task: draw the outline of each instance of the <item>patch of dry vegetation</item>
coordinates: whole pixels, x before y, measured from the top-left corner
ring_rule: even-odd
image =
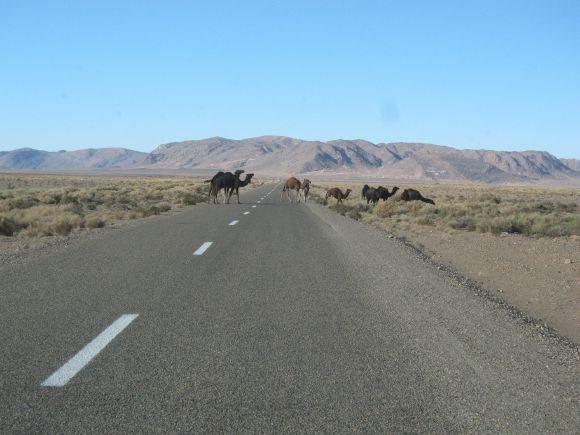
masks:
[[[67,235],[76,229],[90,229],[101,228],[114,222],[145,217],[162,213],[173,209],[206,201],[208,186],[200,178],[176,177],[126,177],[0,174],[0,236],[13,237],[36,237],[58,235]]]
[[[515,233],[537,237],[580,236],[580,192],[576,189],[504,186],[499,187],[471,185],[428,185],[412,186],[426,196],[435,200],[436,206],[417,201],[407,202],[399,200],[400,191],[386,202],[381,201],[375,206],[366,204],[360,197],[362,185],[348,185],[354,191],[342,205],[330,200],[330,207],[343,215],[368,222],[378,222],[392,230],[407,230],[417,225],[428,226],[442,230],[475,231],[494,234]],[[324,194],[330,183],[318,183],[311,189],[311,195],[314,200],[325,205]],[[400,185],[402,191],[404,186]]]

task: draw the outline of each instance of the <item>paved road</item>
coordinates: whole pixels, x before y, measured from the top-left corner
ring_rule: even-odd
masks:
[[[280,185],[270,184],[242,193],[243,205],[191,207],[175,215],[157,217],[145,223],[116,230],[23,265],[0,267],[0,432],[384,432],[502,432],[506,433],[577,432],[580,425],[579,366],[558,344],[510,318],[506,312],[461,286],[381,233],[316,205],[280,203]],[[61,374],[73,375],[63,386],[43,386],[55,372]],[[213,242],[201,256],[192,254],[206,242]],[[86,364],[80,360],[92,351],[97,355]],[[76,369],[64,364],[76,355]],[[126,324],[111,332],[121,318]]]

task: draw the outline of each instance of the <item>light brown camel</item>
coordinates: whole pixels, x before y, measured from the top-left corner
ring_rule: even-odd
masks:
[[[285,181],[285,183],[283,189],[281,193],[281,201],[285,193],[286,193],[286,197],[292,202],[294,202],[295,198],[290,197],[290,190],[295,190],[296,192],[296,196],[294,197],[297,197],[299,202],[300,194],[300,190],[302,186],[301,182],[296,178],[292,177]]]
[[[325,199],[326,201],[329,197],[333,197],[337,199],[337,204],[342,203],[342,199],[347,199],[351,191],[351,189],[347,189],[345,193],[344,193],[338,188],[332,188],[328,190],[326,194]]]

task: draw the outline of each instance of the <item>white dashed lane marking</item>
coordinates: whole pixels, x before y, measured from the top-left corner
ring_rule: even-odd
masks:
[[[242,214],[246,215],[251,214],[249,213],[251,212],[247,211]]]
[[[199,256],[203,254],[213,243],[214,242],[205,242],[192,254],[198,256]]]
[[[238,220],[234,220],[227,225],[232,226],[233,226],[237,224],[239,222]]]
[[[59,369],[43,382],[40,386],[51,387],[61,387],[67,384],[69,380],[73,377],[97,355],[101,351],[139,315],[136,314],[124,314],[102,332],[73,357]]]

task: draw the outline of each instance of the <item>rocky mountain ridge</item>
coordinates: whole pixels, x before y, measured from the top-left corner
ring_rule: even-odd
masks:
[[[24,149],[0,153],[0,169],[53,169],[58,170],[77,169],[129,169],[143,168],[153,170],[230,170],[241,168],[263,175],[281,176],[294,174],[323,176],[327,175],[357,177],[491,183],[556,181],[580,183],[580,161],[573,159],[559,159],[545,151],[510,152],[483,150],[461,150],[445,146],[420,143],[374,143],[364,140],[335,140],[326,142],[302,140],[283,136],[263,136],[249,139],[236,140],[219,137],[163,144],[156,148],[149,154],[121,148],[90,149],[67,152],[52,152]]]

